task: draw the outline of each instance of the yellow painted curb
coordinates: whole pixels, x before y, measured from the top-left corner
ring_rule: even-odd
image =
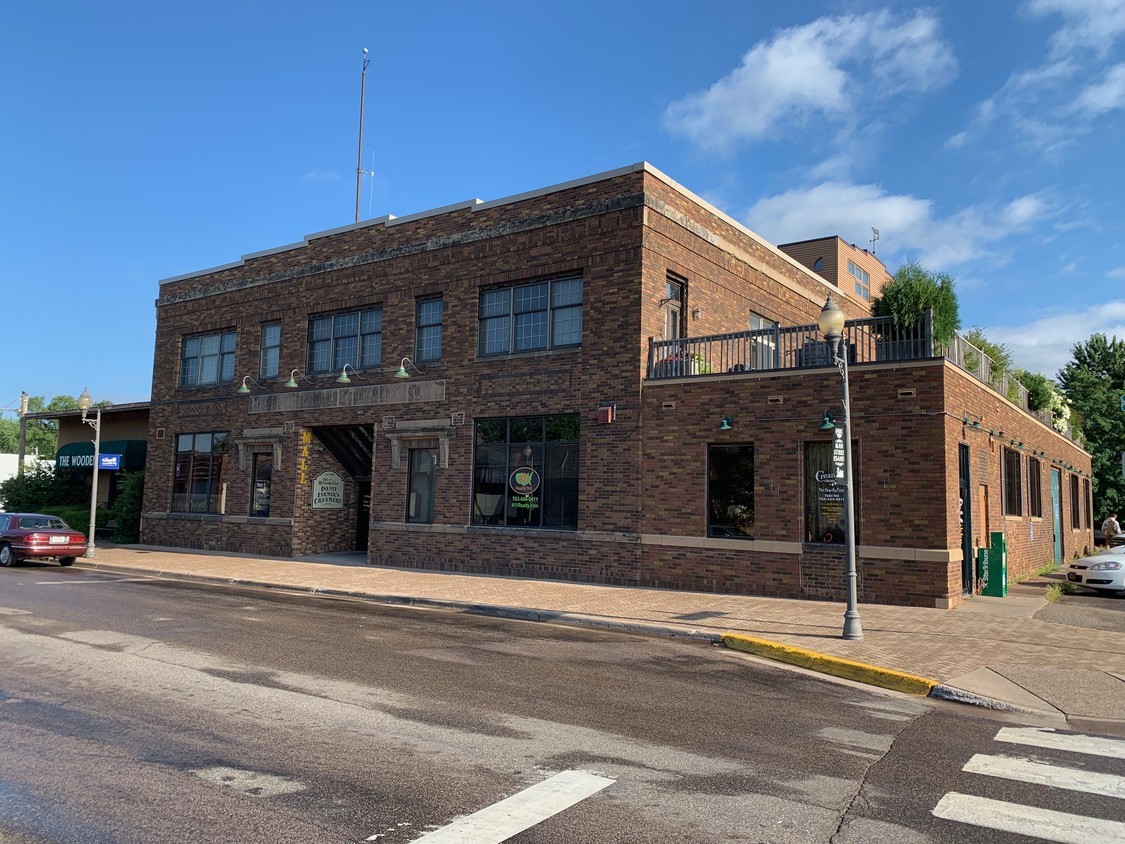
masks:
[[[737,634],[725,634],[720,638],[725,647],[844,678],[901,692],[926,696],[939,681],[875,666],[835,657],[763,639]]]

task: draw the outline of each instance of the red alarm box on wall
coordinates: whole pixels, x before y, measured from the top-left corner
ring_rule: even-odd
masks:
[[[597,424],[610,424],[614,422],[616,408],[615,404],[609,404],[607,405],[602,405],[597,408]]]

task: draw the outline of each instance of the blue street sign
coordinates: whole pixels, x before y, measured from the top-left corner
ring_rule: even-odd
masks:
[[[104,470],[119,470],[122,455],[118,454],[99,454],[99,469]]]

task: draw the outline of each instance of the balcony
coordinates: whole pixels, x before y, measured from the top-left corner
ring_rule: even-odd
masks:
[[[711,375],[793,370],[831,365],[830,353],[817,325],[813,324],[668,340],[650,339],[647,371],[649,380],[665,380]],[[848,345],[849,363],[906,361],[933,358],[944,358],[1003,395],[1019,407],[1049,427],[1054,427],[1050,411],[1030,411],[1028,390],[1009,373],[997,373],[992,359],[958,334],[944,348],[933,343],[931,314],[927,312],[923,321],[911,328],[895,327],[892,317],[873,317],[847,321],[844,330]],[[1073,440],[1070,429],[1060,432]]]

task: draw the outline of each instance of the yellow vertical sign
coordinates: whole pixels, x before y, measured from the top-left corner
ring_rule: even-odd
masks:
[[[298,477],[297,482],[301,485],[308,485],[307,473],[309,452],[309,446],[311,442],[312,436],[310,431],[306,429],[301,431],[301,445],[299,453],[298,468]]]

